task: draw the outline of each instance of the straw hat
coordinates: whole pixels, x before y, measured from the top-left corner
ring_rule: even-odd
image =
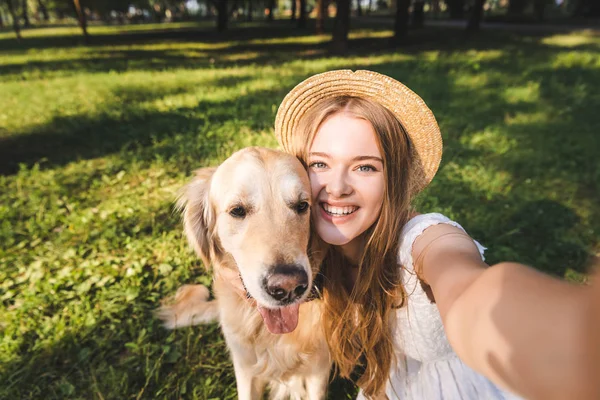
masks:
[[[300,120],[313,105],[324,99],[341,96],[352,96],[374,101],[385,107],[395,115],[409,136],[413,153],[412,180],[411,184],[413,194],[418,193],[430,183],[438,169],[442,153],[442,142],[440,130],[432,112],[418,95],[399,82],[387,76],[372,71],[360,70],[354,72],[350,70],[336,70],[315,75],[303,81],[288,93],[279,107],[275,123],[275,132],[278,140],[284,150],[291,150],[292,138],[296,131]]]

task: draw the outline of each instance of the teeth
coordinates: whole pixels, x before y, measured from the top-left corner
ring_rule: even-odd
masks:
[[[325,203],[323,203],[323,207],[326,212],[333,215],[337,216],[341,216],[350,214],[354,212],[359,208],[355,206],[351,206],[337,207],[331,206]]]

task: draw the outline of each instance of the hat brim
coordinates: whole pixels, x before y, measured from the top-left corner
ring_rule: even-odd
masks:
[[[289,150],[300,121],[307,111],[317,103],[325,99],[341,96],[353,96],[373,101],[382,105],[396,116],[408,135],[413,149],[413,175],[411,179],[412,190],[415,194],[425,188],[432,180],[440,165],[442,153],[442,141],[440,129],[434,116],[421,97],[399,82],[385,75],[370,71],[360,70],[354,72],[350,70],[336,70],[315,75],[303,81],[288,93],[279,107],[275,122],[275,133],[284,150]]]

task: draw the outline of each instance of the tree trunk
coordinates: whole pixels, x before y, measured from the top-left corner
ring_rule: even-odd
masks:
[[[362,9],[360,3],[361,0],[356,0],[357,12],[357,16],[362,16]]]
[[[414,5],[413,3],[412,21],[412,25],[416,28],[422,28],[424,25],[424,7],[425,3],[424,0],[415,0]]]
[[[13,5],[12,0],[6,0],[7,5],[8,7],[9,13],[11,16],[13,24],[13,28],[15,32],[18,41],[20,41],[22,37],[21,36],[20,30],[19,21],[14,9]]]
[[[298,0],[291,0],[291,19],[292,21],[296,21],[297,3]]]
[[[332,50],[336,53],[340,54],[346,52],[348,48],[348,36],[350,21],[350,0],[337,0],[337,8],[334,25],[332,39]]]
[[[327,10],[326,5],[326,0],[317,0],[317,4],[316,5],[317,9],[316,22],[316,33],[319,34],[323,34],[325,29],[324,27]]]
[[[273,21],[274,19],[273,13],[275,6],[275,0],[269,0],[268,3],[268,11],[267,20],[269,21]],[[253,0],[249,0],[251,1]]]
[[[73,0],[73,4],[77,17],[78,17],[79,25],[82,30],[84,36],[84,40],[87,44],[89,41],[89,35],[87,31],[87,20],[84,9],[81,4],[81,0]]]
[[[4,28],[4,14],[1,8],[0,9],[0,28]]]
[[[307,23],[306,0],[299,0],[299,5],[298,3],[299,9],[299,15],[297,27],[301,29],[305,28]]]
[[[525,0],[509,0],[509,4],[508,9],[507,11],[509,15],[522,15],[524,11],[528,4],[529,3]]]
[[[38,8],[41,12],[43,16],[43,20],[46,22],[50,21],[49,20],[49,15],[48,11],[46,7],[43,3],[42,0],[38,0]]]
[[[409,14],[410,0],[397,0],[396,5],[395,17],[394,28],[394,33],[393,44],[398,45],[404,43],[408,33],[409,18],[410,16]]]
[[[229,17],[234,17],[234,14],[237,10],[239,6],[238,5],[238,0],[233,0],[233,2],[230,10],[229,11]],[[237,18],[237,13],[236,16],[235,14],[236,18]]]
[[[252,2],[254,0],[247,0],[247,15],[246,20],[250,22],[254,19],[253,18],[252,13],[253,13]]]
[[[367,11],[367,15],[370,15],[372,10],[372,0],[369,0]]]
[[[26,28],[30,27],[31,25],[28,12],[28,4],[27,0],[22,0],[22,10],[23,26]]]
[[[487,0],[476,0],[471,11],[466,29],[468,33],[479,31],[481,22],[482,21],[485,2]]]
[[[228,13],[227,0],[217,0],[216,6],[217,10],[217,31],[220,32],[227,30],[228,20]]]
[[[533,7],[534,5],[534,13],[538,21],[541,22],[544,20],[545,8],[547,1],[545,0],[534,0]]]
[[[455,20],[458,19],[462,19],[464,16],[464,0],[447,0],[446,2],[449,10],[450,18]]]

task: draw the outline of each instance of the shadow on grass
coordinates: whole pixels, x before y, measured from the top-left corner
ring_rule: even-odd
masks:
[[[194,392],[197,398],[211,398],[228,394],[228,398],[235,398],[235,381],[227,350],[217,325],[196,327],[170,332],[161,327],[151,312],[157,304],[127,301],[124,297],[121,304],[129,304],[117,312],[111,311],[95,312],[97,320],[95,324],[80,327],[45,346],[40,346],[37,342],[40,338],[34,330],[29,330],[19,339],[22,343],[20,353],[23,357],[4,364],[0,370],[0,398],[39,399],[93,398],[120,399],[128,393],[139,399],[191,397]],[[93,292],[86,297],[94,297]]]

